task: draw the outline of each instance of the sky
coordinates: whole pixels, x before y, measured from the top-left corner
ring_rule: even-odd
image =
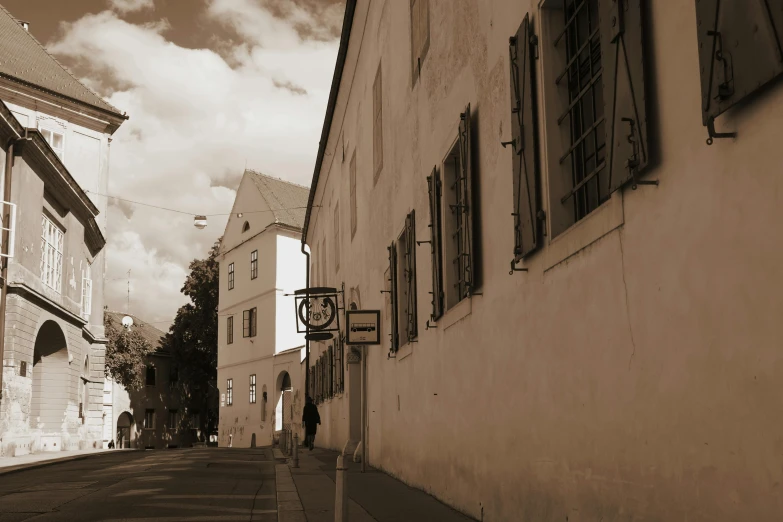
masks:
[[[166,331],[186,297],[180,293],[191,260],[206,257],[211,246],[223,232],[244,167],[308,186],[311,180],[335,62],[345,3],[341,0],[0,0],[13,16],[30,23],[30,32],[83,82],[130,117],[115,134],[111,146],[109,195],[137,202],[179,210],[182,214],[109,199],[107,242],[106,303],[110,310],[126,312],[130,269],[130,312]],[[207,229],[199,230],[192,225],[195,214],[223,214],[209,217]]]

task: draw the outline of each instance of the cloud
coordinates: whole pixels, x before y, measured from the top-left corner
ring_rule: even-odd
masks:
[[[193,228],[194,214],[229,214],[244,166],[305,185],[310,183],[337,50],[337,41],[302,40],[292,23],[257,5],[248,12],[264,35],[254,38],[244,36],[228,50],[231,60],[212,50],[182,48],[165,39],[166,24],[133,25],[109,11],[88,15],[64,27],[59,39],[47,48],[70,65],[90,84],[131,117],[112,138],[109,193],[122,198],[179,210],[185,214],[114,201],[108,209],[107,278],[123,278],[130,268],[132,311],[148,322],[168,321],[186,300],[180,292],[190,260],[204,258],[215,240],[222,234],[228,216],[210,217],[205,231]],[[107,306],[124,311],[127,283],[107,286]],[[246,30],[244,22],[211,7],[226,0],[214,0],[207,14]]]
[[[137,11],[150,9],[154,9],[154,5],[153,0],[109,0],[110,7],[119,12],[124,14]]]

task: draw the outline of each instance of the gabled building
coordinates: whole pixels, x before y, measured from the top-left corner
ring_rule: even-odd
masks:
[[[429,0],[389,1],[349,0],[302,239],[311,249],[312,286],[345,287],[346,307],[381,311],[381,346],[366,346],[366,449],[370,463],[483,521],[646,520],[780,520],[783,512],[783,420],[778,414],[783,396],[783,232],[783,188],[779,136],[783,118],[782,3],[665,0]],[[317,444],[340,450],[361,431],[361,411],[350,408],[360,388],[349,363],[342,377],[327,379]],[[333,345],[311,343],[311,365]],[[344,394],[328,385],[346,378]]]
[[[143,388],[136,390],[129,390],[111,379],[107,379],[108,400],[112,405],[110,416],[114,429],[112,439],[118,448],[163,449],[168,448],[189,447],[199,439],[201,422],[201,411],[188,409],[181,399],[178,388],[179,372],[170,352],[163,347],[164,332],[133,315],[107,311],[106,316],[116,329],[123,328],[121,320],[128,315],[133,321],[131,329],[136,331],[154,348],[154,352],[147,356]]]
[[[221,394],[219,416],[219,446],[243,447],[272,445],[278,431],[301,424],[301,411],[304,401],[300,380],[305,335],[297,334],[294,297],[288,295],[305,286],[306,257],[301,251],[301,234],[308,194],[308,188],[246,169],[238,188],[234,204],[221,242],[219,259],[220,287],[219,295],[218,386]]]
[[[10,186],[10,199],[5,197],[2,213],[9,224],[11,203],[16,205],[15,241],[3,251],[16,253],[8,262],[3,295],[6,308],[3,345],[2,401],[0,405],[0,437],[3,454],[104,446],[103,424],[104,346],[103,305],[107,197],[109,162],[110,138],[127,117],[74,78],[9,12],[0,6],[0,106],[4,186]]]

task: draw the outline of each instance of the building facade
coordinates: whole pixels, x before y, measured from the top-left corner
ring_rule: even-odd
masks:
[[[219,260],[220,285],[219,298],[218,385],[221,394],[219,416],[219,446],[247,447],[271,445],[281,430],[300,425],[304,400],[300,378],[304,343],[304,335],[297,333],[293,296],[287,295],[305,286],[305,256],[301,251],[301,232],[308,195],[307,188],[246,169],[238,188],[231,215],[221,242]]]
[[[366,406],[368,462],[484,521],[638,520],[777,520],[783,512],[780,404],[782,399],[783,234],[774,232],[783,218],[783,192],[777,134],[783,115],[780,50],[783,13],[762,3],[613,0],[413,0],[409,2],[348,0],[345,22],[302,238],[312,250],[312,285],[346,288],[346,304],[382,312],[382,346],[368,346]],[[345,392],[330,394],[320,408],[324,425],[315,443],[338,450],[352,438],[351,394],[357,389],[349,363],[344,370]],[[313,343],[312,365],[328,347]]]
[[[186,401],[182,401],[178,386],[179,374],[177,366],[171,355],[163,345],[165,333],[133,315],[107,311],[106,315],[116,329],[123,328],[121,320],[128,315],[133,321],[131,329],[137,331],[154,348],[154,352],[147,356],[143,387],[137,390],[130,390],[108,378],[104,390],[104,401],[109,405],[105,415],[111,420],[112,432],[107,434],[118,448],[160,449],[190,447],[195,442],[206,439],[206,434],[202,433],[201,412],[188,408]]]
[[[10,174],[11,202],[16,205],[15,256],[7,261],[6,304],[0,431],[2,453],[12,455],[31,451],[99,447],[109,442],[103,440],[104,332],[102,312],[107,199],[96,194],[106,194],[109,168],[109,145],[112,135],[127,117],[75,79],[6,10],[0,7],[0,97],[2,101],[4,176]],[[13,161],[8,158],[9,146],[13,145]],[[4,216],[12,206],[4,204]]]

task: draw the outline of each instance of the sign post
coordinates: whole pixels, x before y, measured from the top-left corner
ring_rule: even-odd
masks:
[[[361,411],[362,439],[362,455],[361,464],[362,472],[366,471],[367,451],[367,384],[367,345],[381,345],[380,330],[381,326],[379,310],[346,310],[346,345],[357,345],[361,347],[362,366],[361,385],[362,407]]]

